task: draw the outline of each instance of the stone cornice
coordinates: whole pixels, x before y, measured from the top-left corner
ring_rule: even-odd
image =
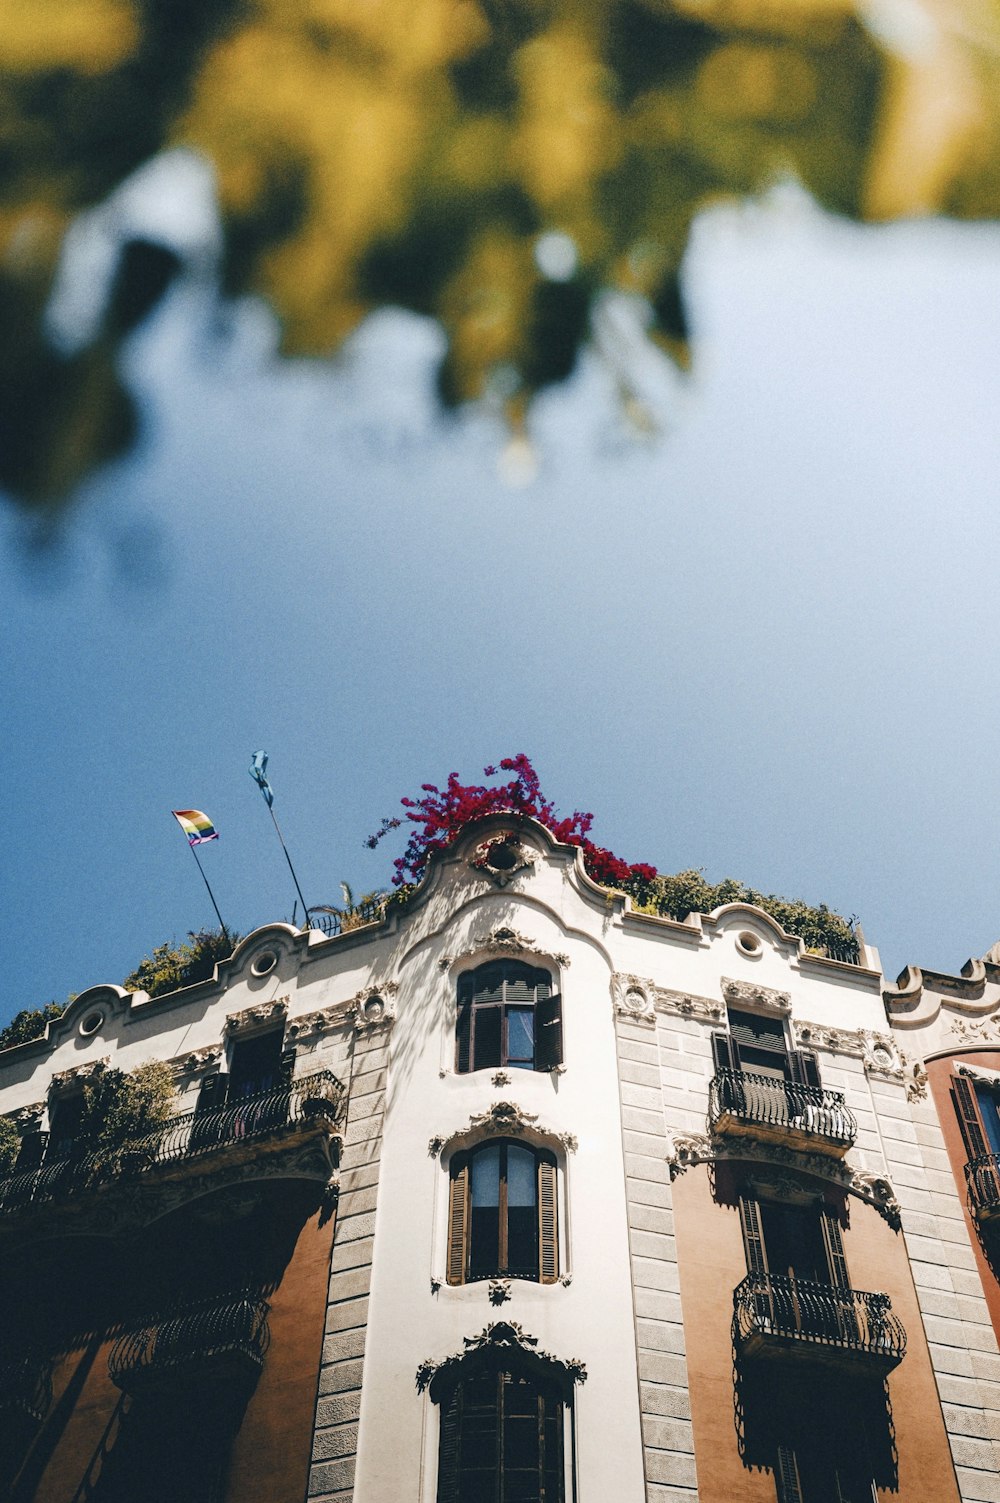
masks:
[[[674,1134],[667,1160],[672,1181],[697,1164],[731,1161],[743,1161],[776,1169],[785,1175],[790,1185],[800,1186],[795,1174],[803,1174],[828,1181],[872,1205],[894,1230],[899,1230],[901,1210],[890,1180],[885,1174],[860,1169],[844,1161],[753,1140],[747,1137],[731,1140],[708,1134]],[[772,1172],[769,1182],[775,1180]]]
[[[723,994],[728,1004],[774,1015],[786,1016],[790,1014],[792,1006],[791,995],[787,992],[762,986],[754,982],[724,977],[721,980]]]
[[[467,1126],[445,1135],[434,1136],[428,1143],[428,1153],[436,1158],[448,1144],[460,1147],[467,1141],[493,1136],[520,1136],[526,1133],[539,1138],[560,1144],[566,1153],[577,1152],[578,1140],[572,1133],[560,1133],[538,1125],[538,1115],[527,1112],[511,1100],[496,1101],[485,1113],[472,1115]]]
[[[432,1400],[441,1396],[436,1379],[482,1352],[495,1352],[499,1356],[504,1350],[516,1352],[533,1362],[559,1370],[571,1384],[584,1383],[587,1377],[586,1365],[577,1359],[564,1360],[544,1351],[538,1351],[538,1338],[528,1335],[518,1323],[504,1321],[489,1323],[478,1336],[463,1338],[464,1350],[437,1361],[428,1358],[418,1366],[415,1379],[417,1390],[420,1394],[430,1387]]]
[[[653,1026],[657,1013],[695,1018],[716,1026],[725,1018],[725,1009],[723,1004],[712,999],[659,987],[652,979],[629,973],[614,972],[611,977],[611,985],[614,1016],[633,1022]]]
[[[268,1025],[282,1020],[286,1017],[290,998],[287,994],[271,1001],[255,1005],[227,1016],[224,1026],[225,1032],[233,1034],[262,1029]]]
[[[447,971],[458,962],[478,956],[508,955],[516,958],[522,955],[531,955],[546,959],[550,959],[562,968],[570,966],[570,958],[563,953],[545,950],[533,940],[507,924],[491,930],[483,939],[474,940],[459,952],[442,956],[438,963],[441,970]]]

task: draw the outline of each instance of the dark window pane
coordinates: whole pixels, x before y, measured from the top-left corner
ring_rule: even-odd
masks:
[[[474,1279],[495,1275],[499,1270],[499,1212],[497,1208],[473,1208],[471,1213],[469,1277]]]
[[[508,1211],[508,1242],[507,1273],[523,1277],[538,1278],[538,1237],[536,1208],[532,1207],[511,1207]]]
[[[484,1007],[477,1006],[474,1011],[473,1069],[477,1070],[499,1066],[501,1062],[501,1008],[492,1006]]]

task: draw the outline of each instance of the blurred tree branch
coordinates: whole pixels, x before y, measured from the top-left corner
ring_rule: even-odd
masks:
[[[651,337],[684,364],[690,335],[678,276],[693,216],[720,197],[754,195],[792,174],[829,210],[868,222],[937,212],[967,218],[994,216],[1000,205],[1000,5],[997,0],[39,0],[0,0],[0,318],[0,481],[34,509],[57,505],[90,469],[130,444],[136,420],[115,369],[118,345],[160,297],[180,265],[171,248],[136,240],[124,247],[96,336],[70,355],[49,343],[43,322],[67,226],[164,147],[181,144],[201,151],[215,167],[224,235],[223,290],[261,293],[279,314],[286,353],[330,353],[371,309],[392,303],[439,318],[449,339],[438,388],[449,405],[499,391],[516,428],[536,390],[567,377],[588,334],[592,301],[609,287],[644,296],[652,309]]]

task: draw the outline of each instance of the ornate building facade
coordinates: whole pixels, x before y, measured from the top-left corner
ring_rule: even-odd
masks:
[[[0,1483],[13,1503],[348,1503],[758,1503],[987,1503],[1000,1498],[1000,1364],[992,1239],[999,1220],[1000,967],[978,961],[962,979],[908,973],[890,989],[870,947],[847,959],[813,954],[759,909],[736,904],[680,922],[642,914],[586,877],[580,853],[532,821],[497,816],[466,829],[403,906],[334,938],[275,924],[246,937],[210,981],[153,999],[109,986],[86,990],[40,1039],[0,1054],[0,1112],[19,1128],[18,1158],[0,1188]],[[168,1119],[110,1143],[85,1130],[86,1085],[155,1060],[169,1064],[174,1095]]]

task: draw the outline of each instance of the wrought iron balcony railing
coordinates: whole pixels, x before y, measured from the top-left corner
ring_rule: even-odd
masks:
[[[268,1303],[257,1294],[247,1291],[180,1307],[124,1331],[114,1343],[109,1358],[109,1374],[115,1385],[128,1394],[153,1391],[159,1388],[196,1384],[254,1385],[259,1374],[269,1345]]]
[[[274,1135],[286,1129],[318,1121],[334,1126],[343,1109],[344,1087],[332,1072],[323,1070],[255,1095],[249,1095],[220,1108],[174,1116],[146,1134],[120,1145],[94,1145],[84,1139],[53,1153],[51,1144],[40,1167],[16,1173],[0,1183],[0,1212],[17,1210],[87,1188],[138,1176],[160,1166],[177,1165]]]
[[[16,1356],[0,1358],[0,1430],[8,1429],[12,1417],[38,1425],[50,1407],[52,1395],[50,1365],[46,1360],[34,1354],[22,1353]]]
[[[786,1356],[864,1365],[884,1373],[898,1365],[906,1351],[906,1334],[901,1322],[892,1312],[888,1294],[863,1292],[786,1276],[751,1274],[734,1291],[734,1336],[739,1353],[746,1358]]]
[[[987,1153],[968,1162],[965,1167],[969,1207],[982,1223],[1000,1217],[1000,1156]]]
[[[718,1070],[710,1085],[709,1121],[712,1130],[724,1134],[762,1137],[787,1142],[794,1139],[811,1151],[843,1156],[854,1143],[857,1133],[857,1122],[842,1093],[782,1080],[776,1077],[725,1068]]]

